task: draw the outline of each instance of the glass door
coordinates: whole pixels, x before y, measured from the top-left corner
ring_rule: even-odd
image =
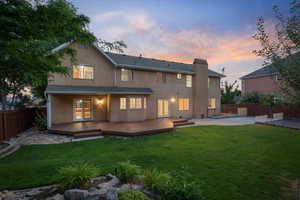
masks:
[[[90,98],[86,98],[84,99],[74,99],[73,106],[73,120],[76,121],[83,121],[92,120],[92,99]]]
[[[160,99],[158,101],[158,113],[157,113],[159,118],[165,117],[169,117],[169,105],[168,100]]]

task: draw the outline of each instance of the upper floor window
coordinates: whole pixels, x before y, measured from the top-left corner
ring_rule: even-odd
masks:
[[[133,80],[133,74],[132,70],[122,68],[121,71],[121,81],[128,81]]]
[[[156,82],[160,83],[161,82],[166,83],[166,73],[160,72],[156,72]]]
[[[72,71],[73,71],[72,76],[75,79],[84,79],[93,80],[94,78],[94,68],[93,66],[83,65],[74,65]]]
[[[275,77],[275,81],[279,81],[283,79],[282,78],[280,74],[276,74]]]
[[[179,98],[178,101],[178,110],[182,111],[187,110],[189,110],[189,99],[187,98]]]
[[[192,87],[192,76],[190,75],[186,75],[186,87]]]
[[[177,74],[177,79],[182,79],[182,74],[180,73]]]
[[[126,98],[120,98],[120,110],[126,110]]]
[[[142,107],[142,98],[130,98],[130,109],[141,109]]]
[[[209,98],[208,101],[208,108],[211,109],[216,109],[216,99],[214,98]]]

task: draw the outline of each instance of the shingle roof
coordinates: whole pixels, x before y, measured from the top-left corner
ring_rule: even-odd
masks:
[[[191,64],[175,62],[168,61],[155,59],[151,58],[140,57],[122,54],[111,53],[109,52],[105,52],[95,44],[92,45],[111,62],[117,67],[125,67],[135,69],[151,70],[156,71],[162,71],[179,73],[194,74],[194,73],[192,69],[193,65]],[[208,76],[213,77],[219,77],[221,78],[226,76],[211,70],[208,70]],[[56,52],[72,43],[71,42],[67,42],[53,49],[52,52]]]
[[[105,87],[85,86],[75,86],[55,85],[48,85],[46,89],[45,93],[50,94],[68,94],[66,93],[73,94],[151,94],[154,92],[149,88],[137,88],[117,87]]]
[[[158,71],[174,72],[181,73],[194,74],[193,69],[192,71],[193,65],[191,64],[181,63],[155,59],[128,55],[122,54],[113,53],[109,52],[104,53],[108,56],[119,66],[128,67],[126,68],[140,69]],[[211,70],[209,70],[209,76],[214,77],[224,77],[224,75],[223,75]]]
[[[255,78],[254,77],[266,76],[276,73],[277,71],[272,65],[268,65],[264,67],[259,69],[244,76],[239,79]]]

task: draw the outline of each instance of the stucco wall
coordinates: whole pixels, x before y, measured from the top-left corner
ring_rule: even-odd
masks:
[[[137,121],[147,119],[152,119],[157,118],[158,107],[157,103],[159,99],[164,99],[169,101],[169,117],[182,117],[186,118],[206,116],[208,101],[208,97],[215,97],[217,100],[217,110],[220,110],[220,95],[219,78],[212,78],[211,85],[209,89],[207,84],[208,68],[207,63],[198,63],[194,64],[194,70],[197,74],[193,76],[192,88],[186,87],[186,75],[182,73],[182,79],[177,79],[177,73],[166,73],[166,82],[157,81],[157,72],[151,71],[133,70],[133,81],[121,81],[121,73],[120,68],[115,67],[101,54],[94,47],[86,48],[80,48],[75,44],[70,45],[77,50],[77,64],[87,64],[95,66],[94,80],[78,80],[55,74],[49,78],[49,85],[76,85],[99,86],[135,87],[151,88],[153,91],[153,95],[147,95],[147,109],[123,111],[119,109],[119,99],[122,95],[107,95],[105,107],[105,112],[98,115],[94,115],[94,120],[129,121]],[[66,95],[65,98],[59,95],[55,95],[52,102],[53,114],[53,123],[59,123],[68,122],[72,121],[72,106],[67,106],[72,104],[72,95]],[[189,98],[189,111],[178,111],[178,98]],[[72,65],[69,58],[66,56],[62,63],[69,67],[71,73]],[[175,102],[170,101],[171,98],[175,98]],[[123,97],[130,97],[130,94]]]
[[[276,94],[280,92],[280,88],[278,82],[276,82],[275,77],[275,75],[271,75],[273,76],[268,76],[260,77],[245,79],[242,80],[242,91],[243,93],[252,92],[257,92],[263,94]]]
[[[118,69],[116,78],[117,82],[117,86],[122,87],[141,87],[150,88],[153,90],[153,94],[148,97],[148,106],[147,110],[146,119],[153,119],[157,117],[157,101],[160,99],[164,99],[169,100],[170,117],[180,117],[178,116],[187,117],[192,117],[192,88],[186,87],[186,75],[182,74],[182,79],[177,79],[177,73],[166,73],[166,82],[158,81],[156,77],[157,72],[145,71],[141,71],[133,70],[133,77],[134,77],[132,81],[121,81],[121,73]],[[189,98],[190,108],[188,111],[178,111],[177,106],[178,98]],[[172,103],[170,100],[171,98],[175,98],[176,102]]]
[[[76,64],[84,64],[94,66],[94,80],[90,80],[72,79],[72,68],[73,64],[72,64],[69,56],[65,56],[61,63],[69,68],[69,75],[67,76],[62,75],[58,74],[51,74],[48,79],[48,85],[75,85],[98,86],[114,86],[114,71],[115,69],[111,63],[97,50],[93,47],[83,48],[79,48],[80,46],[76,44],[69,45],[77,51],[76,57],[77,59]]]
[[[214,77],[210,77],[208,89],[208,98],[215,98],[216,100],[216,108],[213,114],[216,115],[220,114],[221,110],[221,97],[220,82],[220,78]]]
[[[144,109],[144,97],[148,97],[144,95],[110,95],[110,112],[108,118],[110,119],[108,120],[113,122],[128,121],[144,121],[146,118],[146,109]],[[142,98],[142,108],[140,109],[130,109],[130,98]],[[120,98],[126,98],[126,110],[120,110]]]
[[[73,99],[76,98],[85,98],[89,97],[92,98],[93,106],[93,120],[97,121],[106,120],[107,118],[106,114],[107,106],[107,100],[106,96],[102,95],[52,95],[51,102],[52,100],[52,124],[64,123],[68,123],[73,121]],[[96,101],[101,99],[105,101],[101,105],[97,103],[98,102]]]

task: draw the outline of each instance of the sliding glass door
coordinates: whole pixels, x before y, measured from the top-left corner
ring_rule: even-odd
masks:
[[[92,120],[93,117],[92,112],[93,114],[92,99],[90,98],[85,98],[81,99],[74,99],[73,106],[73,120],[76,121],[85,121]]]

